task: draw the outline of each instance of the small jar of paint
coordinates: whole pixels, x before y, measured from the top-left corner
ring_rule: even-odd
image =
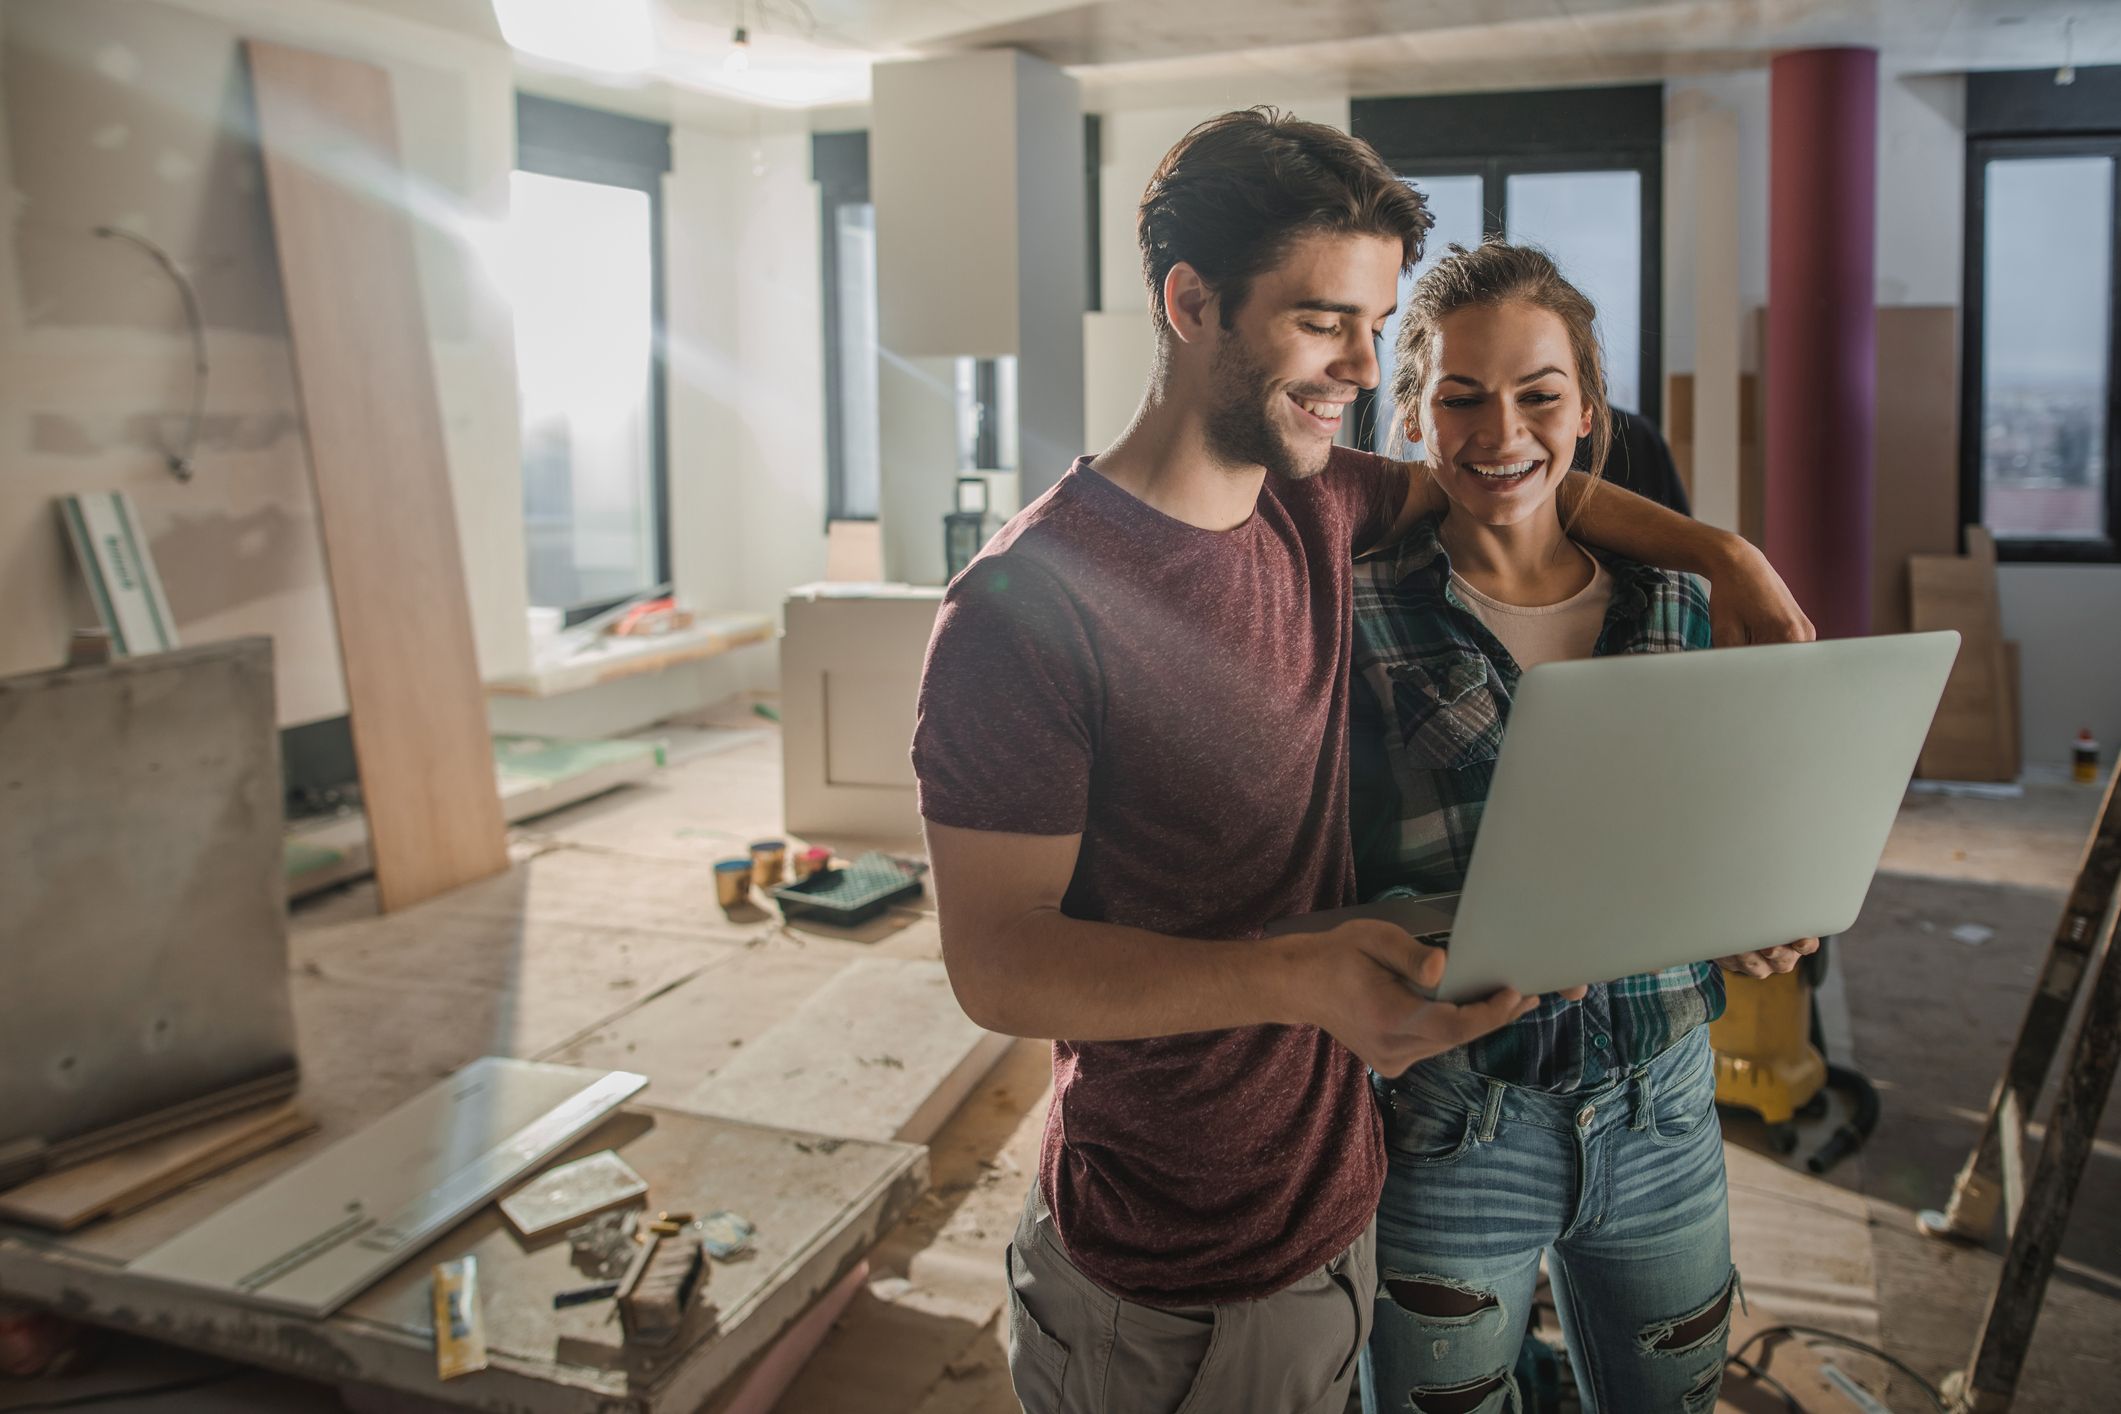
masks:
[[[786,843],[781,840],[766,840],[753,843],[750,848],[752,882],[762,889],[770,889],[782,883],[785,877]]]
[[[726,913],[748,902],[754,872],[752,860],[740,858],[717,861],[714,871],[718,902]]]

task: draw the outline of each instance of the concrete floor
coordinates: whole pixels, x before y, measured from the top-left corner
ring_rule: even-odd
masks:
[[[1036,1157],[1050,1084],[1046,1046],[1020,1041],[932,1141],[933,1189],[872,1257],[872,1277],[776,1407],[783,1414],[1001,1414],[1016,1407],[1008,1389],[1001,1315],[1002,1255]],[[1896,1286],[1919,1285],[1939,1263],[1959,1264],[1946,1278],[1960,1307],[1976,1300],[1995,1259],[1951,1249],[1902,1251],[1907,1242],[1880,1234],[1905,1216],[1880,1213],[1847,1171],[1822,1181],[1749,1148],[1741,1121],[1730,1136],[1734,1235],[1757,1312],[1749,1321],[1806,1319],[1894,1345],[1894,1323],[1880,1318],[1880,1270],[1906,1268]],[[518,855],[554,849],[616,850],[660,860],[694,862],[726,852],[727,838],[766,835],[779,830],[778,736],[740,703],[698,718],[706,748],[646,784],[520,827],[513,836]],[[2097,793],[2087,788],[2037,784],[2013,800],[1910,796],[1884,863],[1894,873],[1964,883],[2061,888],[2073,876]],[[36,1400],[157,1382],[199,1365],[134,1341],[114,1347],[101,1374],[87,1381],[0,1384],[0,1411]],[[312,1410],[331,1407],[326,1390],[257,1374],[201,1391],[121,1406],[161,1414],[195,1410]],[[297,908],[298,932],[365,915],[375,908],[369,885],[354,885]],[[1950,1367],[1954,1329],[1951,1317],[1922,1326],[1908,1352],[1931,1379]],[[936,955],[932,918],[912,913],[870,943],[900,955]],[[1876,1389],[1885,1383],[1876,1364],[1841,1358],[1844,1368]],[[1929,1407],[1905,1385],[1888,1396],[1895,1410]],[[1776,1407],[1727,1397],[1729,1409]],[[2071,1388],[2090,1372],[2062,1371]],[[531,909],[565,901],[532,897]],[[1951,1176],[1935,1175],[1939,1196]]]

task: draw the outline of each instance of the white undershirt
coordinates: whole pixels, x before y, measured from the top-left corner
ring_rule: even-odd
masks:
[[[1503,603],[1484,594],[1455,572],[1451,576],[1452,587],[1479,619],[1507,649],[1522,671],[1546,662],[1591,657],[1603,628],[1614,584],[1605,566],[1593,558],[1594,575],[1588,586],[1566,600],[1552,605],[1529,607]]]

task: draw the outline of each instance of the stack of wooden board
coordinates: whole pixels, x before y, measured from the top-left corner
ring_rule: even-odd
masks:
[[[292,1102],[264,1106],[138,1144],[77,1166],[61,1169],[0,1193],[0,1218],[63,1232],[103,1218],[123,1216],[199,1180],[221,1172],[254,1155],[313,1131],[316,1123]]]
[[[2013,781],[2020,772],[2020,747],[2017,644],[2003,640],[1994,540],[1984,528],[1968,527],[1966,556],[1913,555],[1908,558],[1912,629],[1918,632],[1953,628],[1962,634],[1962,645],[1918,765],[1917,774],[1925,778],[1970,781]]]

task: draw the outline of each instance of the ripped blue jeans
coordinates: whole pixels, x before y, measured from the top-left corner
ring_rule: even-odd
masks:
[[[1520,1414],[1523,1404],[1514,1376],[1543,1253],[1548,1257],[1553,1291],[1585,1414],[1694,1414],[1715,1408],[1737,1280],[1731,1260],[1722,1137],[1714,1108],[1715,1071],[1705,1026],[1699,1027],[1645,1066],[1595,1090],[1553,1095],[1427,1065],[1379,1088],[1391,1163],[1378,1217],[1376,1319],[1361,1376],[1367,1414]]]

